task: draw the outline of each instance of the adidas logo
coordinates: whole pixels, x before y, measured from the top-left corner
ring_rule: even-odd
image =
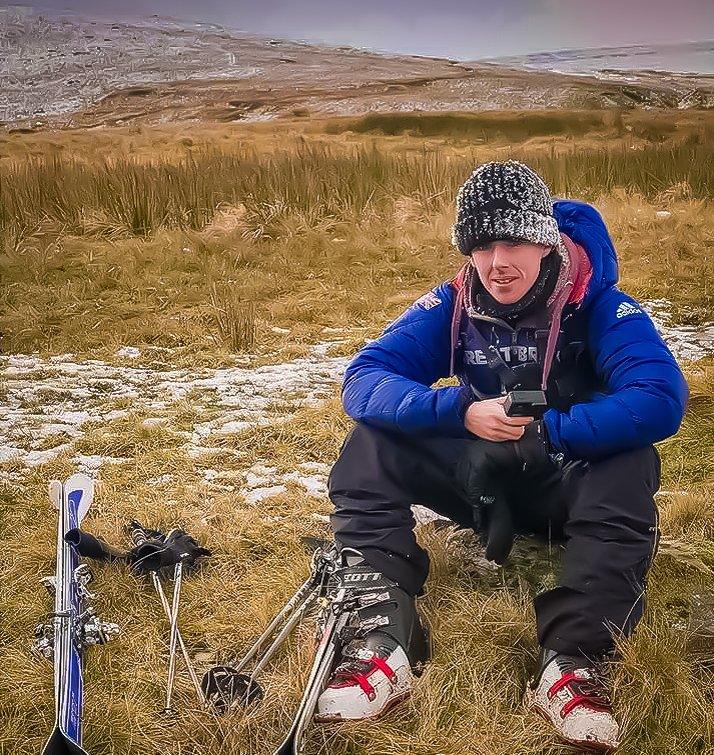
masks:
[[[638,313],[642,313],[642,310],[638,307],[628,302],[622,302],[618,307],[616,313],[616,318],[619,319],[628,315]]]

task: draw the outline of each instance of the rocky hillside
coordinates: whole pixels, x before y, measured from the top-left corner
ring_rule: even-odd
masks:
[[[10,6],[0,10],[0,39],[4,53],[0,58],[0,121],[8,127],[36,129],[45,126],[91,126],[129,122],[160,123],[178,120],[261,120],[287,115],[352,115],[375,111],[434,111],[545,108],[656,107],[708,107],[714,104],[714,78],[646,72],[635,78],[570,75],[506,65],[380,53],[350,46],[329,46],[250,35],[211,24],[182,22],[157,17],[118,23]]]

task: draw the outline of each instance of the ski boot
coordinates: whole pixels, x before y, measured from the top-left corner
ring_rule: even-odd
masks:
[[[525,701],[526,705],[552,723],[561,739],[586,751],[602,753],[613,753],[618,747],[619,727],[614,717],[606,687],[592,663],[586,657],[563,654],[543,648],[539,673],[526,690]]]
[[[360,552],[350,548],[343,548],[340,554],[340,565],[333,575],[333,583],[346,590],[345,599],[332,609],[348,611],[350,616],[340,632],[337,656],[328,683],[318,699],[315,719],[322,722],[361,719],[378,717],[410,694],[415,678],[430,655],[428,635],[416,610],[415,600],[393,582],[369,566]]]

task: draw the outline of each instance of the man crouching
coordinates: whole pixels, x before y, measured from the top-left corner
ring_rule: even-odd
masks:
[[[525,695],[530,707],[548,719],[567,742],[607,752],[617,748],[619,735],[606,686],[597,672],[598,662],[613,651],[616,636],[630,636],[643,614],[646,580],[660,535],[654,496],[660,484],[660,459],[654,443],[678,432],[688,397],[688,387],[676,361],[638,302],[618,289],[617,255],[601,216],[592,206],[574,200],[553,201],[543,180],[525,164],[511,161],[481,164],[459,190],[452,242],[468,259],[457,275],[422,297],[357,354],[346,371],[342,394],[345,410],[356,421],[329,476],[329,495],[335,507],[331,520],[346,572],[358,590],[366,584],[376,597],[354,617],[361,631],[347,644],[317,707],[321,720],[372,718],[409,694],[417,664],[425,659],[424,631],[415,606],[429,572],[429,556],[416,542],[411,504],[419,503],[481,534],[489,559],[504,564],[516,532],[565,540],[565,553],[559,585],[534,598],[541,664]],[[458,375],[459,386],[431,388],[439,378]]]

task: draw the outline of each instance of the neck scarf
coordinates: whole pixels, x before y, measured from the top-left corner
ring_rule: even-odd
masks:
[[[511,304],[500,304],[484,287],[473,264],[468,264],[465,275],[464,284],[465,305],[467,312],[470,316],[481,314],[505,320],[511,326],[518,320],[541,306],[545,306],[554,290],[560,273],[562,258],[555,249],[542,259],[539,274],[536,280],[527,292],[517,301]]]

